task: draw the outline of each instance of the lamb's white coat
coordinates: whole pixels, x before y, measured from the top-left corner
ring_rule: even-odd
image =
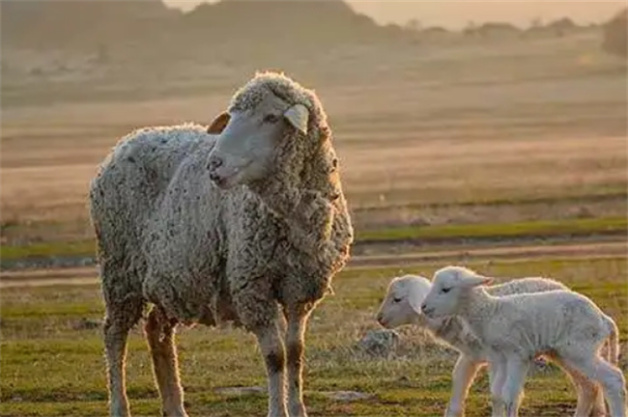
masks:
[[[490,295],[483,286],[492,280],[466,268],[450,266],[438,270],[434,275],[433,284],[422,306],[422,312],[431,318],[441,318],[456,315],[465,320],[472,331],[486,348],[491,369],[491,395],[493,403],[493,415],[501,415],[504,408],[508,417],[517,417],[520,396],[529,367],[535,356],[548,353],[561,360],[568,367],[601,384],[608,403],[612,417],[626,417],[626,393],[624,376],[616,366],[618,358],[618,330],[613,320],[599,309],[590,299],[573,291],[565,290],[519,294],[497,297]],[[610,363],[601,358],[599,352],[602,345],[609,338]]]
[[[413,324],[428,330],[435,336],[460,353],[452,373],[452,394],[445,413],[445,417],[460,417],[464,415],[464,404],[470,387],[478,371],[487,364],[487,352],[478,339],[465,324],[463,320],[457,317],[450,317],[442,319],[430,319],[421,313],[420,307],[432,285],[426,277],[412,275],[406,275],[392,279],[376,318],[385,328],[393,328],[404,325]],[[606,415],[604,399],[599,385],[569,368],[558,358],[546,354],[546,358],[551,360],[564,369],[570,376],[578,393],[578,402],[574,417],[601,417]],[[487,293],[497,296],[521,293],[529,293],[562,289],[568,289],[561,283],[550,279],[538,277],[532,277],[512,280],[502,284],[487,287]],[[587,411],[594,400],[590,415]]]

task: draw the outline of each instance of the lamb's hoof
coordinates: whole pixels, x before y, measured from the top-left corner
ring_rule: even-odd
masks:
[[[289,417],[308,417],[305,408],[301,406],[302,407],[295,407],[291,409],[289,413]]]

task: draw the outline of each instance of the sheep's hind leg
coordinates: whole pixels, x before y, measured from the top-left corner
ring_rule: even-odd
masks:
[[[606,417],[606,408],[602,389],[598,383],[589,379],[581,373],[569,366],[559,357],[552,355],[548,357],[562,368],[570,377],[577,392],[577,402],[576,409],[574,413],[574,417]]]
[[[183,403],[183,391],[180,382],[175,341],[175,329],[176,323],[168,319],[161,308],[155,306],[149,314],[144,327],[146,337],[152,357],[154,377],[157,383],[162,401],[162,410],[163,416],[172,417],[187,417]]]
[[[130,411],[126,392],[125,373],[125,365],[128,334],[130,330],[141,317],[142,303],[131,301],[123,307],[117,308],[111,305],[107,305],[107,313],[103,329],[106,354],[110,413],[111,417],[126,417],[130,416]]]
[[[289,417],[307,417],[306,409],[303,402],[302,385],[302,378],[304,347],[304,335],[310,311],[301,306],[290,307],[286,310],[287,326],[286,341],[287,359],[288,403]]]
[[[575,356],[560,355],[568,366],[575,369],[590,379],[599,383],[602,387],[608,403],[611,417],[626,417],[626,396],[625,379],[621,371],[598,356],[593,354],[589,356],[582,354]]]

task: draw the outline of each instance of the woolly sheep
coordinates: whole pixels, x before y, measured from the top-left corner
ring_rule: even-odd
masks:
[[[421,307],[422,313],[432,319],[456,315],[465,320],[471,330],[487,348],[488,360],[491,371],[491,396],[493,403],[493,415],[502,415],[504,409],[508,417],[517,416],[521,392],[529,366],[535,356],[549,352],[570,368],[597,382],[602,386],[612,417],[626,417],[626,393],[624,376],[616,366],[618,359],[618,329],[613,320],[605,314],[587,297],[569,290],[558,290],[535,293],[516,294],[498,297],[490,295],[483,286],[492,280],[463,267],[449,266],[435,272],[432,286]],[[608,338],[610,363],[600,357],[599,350]]]
[[[460,417],[464,415],[464,405],[469,389],[478,371],[487,364],[487,355],[479,340],[468,328],[460,318],[430,319],[421,313],[421,306],[432,285],[426,277],[412,275],[406,275],[392,280],[377,314],[377,320],[383,327],[391,329],[404,325],[413,324],[426,329],[460,353],[452,373],[452,395],[445,413],[445,417]],[[604,399],[598,385],[568,367],[558,358],[545,354],[546,358],[552,360],[569,374],[578,392],[578,403],[574,416],[579,417],[587,417],[589,405],[595,398],[590,416],[601,417],[606,415]],[[521,293],[529,293],[567,288],[562,283],[546,278],[535,277],[515,279],[502,284],[487,287],[487,293],[498,296]]]
[[[104,327],[111,415],[129,416],[124,373],[127,335],[131,327],[138,322],[147,303],[153,304],[144,327],[153,360],[153,367],[162,402],[164,416],[185,416],[174,338],[177,323],[216,325],[230,320],[255,334],[265,360],[269,395],[268,417],[306,417],[302,396],[302,375],[305,329],[310,312],[330,289],[331,277],[345,265],[354,235],[338,172],[338,165],[325,112],[314,92],[277,73],[260,73],[236,92],[227,111],[218,116],[208,129],[197,125],[142,129],[127,136],[115,147],[92,182],[90,194],[92,222],[96,233],[106,316]],[[279,330],[286,318],[285,338]],[[287,401],[285,389],[287,372]]]

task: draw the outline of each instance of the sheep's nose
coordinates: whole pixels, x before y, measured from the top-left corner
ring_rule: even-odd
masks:
[[[378,313],[376,317],[377,322],[381,324],[383,319],[383,315],[380,313]]]
[[[423,313],[427,315],[433,311],[433,309],[429,309],[425,303],[424,302],[421,306],[421,309]]]
[[[224,164],[223,159],[215,155],[210,157],[208,163],[207,167],[211,172]]]

